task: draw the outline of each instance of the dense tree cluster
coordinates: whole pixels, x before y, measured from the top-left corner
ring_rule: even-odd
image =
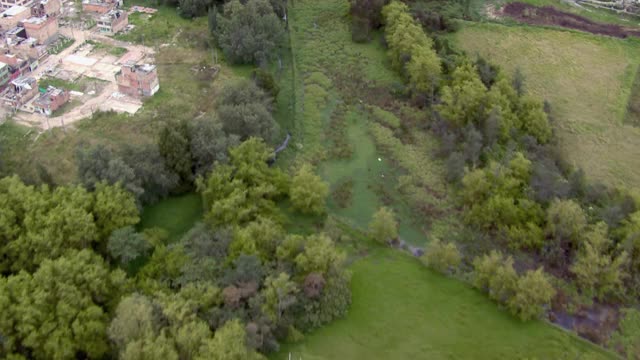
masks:
[[[431,106],[428,127],[442,140],[438,154],[444,158],[447,170],[447,179],[457,187],[465,222],[485,244],[474,244],[468,248],[479,253],[464,254],[476,257],[474,268],[476,285],[522,318],[532,318],[541,315],[554,293],[549,277],[540,269],[519,274],[515,271],[512,260],[497,253],[486,254],[491,249],[504,249],[504,245],[533,254],[532,261],[563,276],[557,280],[574,282],[581,298],[636,303],[640,288],[640,198],[633,191],[608,189],[601,185],[587,183],[581,170],[573,169],[557,151],[549,115],[549,105],[530,96],[525,90],[522,75],[518,70],[512,78],[482,58],[472,61],[464,54],[456,52],[441,38],[432,41],[417,24],[407,6],[398,1],[393,1],[382,10],[385,25],[385,33],[392,65],[405,76],[413,93],[423,93]],[[436,241],[427,247],[423,260],[426,264],[441,272],[451,272],[459,261],[454,246]],[[419,10],[412,13],[421,21]]]
[[[475,259],[473,263],[474,269],[473,283],[475,287],[487,292],[491,298],[501,303],[506,304],[510,311],[524,320],[541,317],[544,313],[545,307],[549,305],[556,292],[541,267],[536,271],[531,270],[519,277],[513,267],[513,259],[509,257],[504,257],[501,253],[494,251],[489,254]]]
[[[98,144],[93,146],[79,148],[76,157],[79,181],[89,189],[94,189],[97,183],[104,182],[113,185],[118,183],[125,189],[135,195],[140,204],[152,203],[168,195],[171,190],[178,185],[179,179],[176,174],[168,169],[162,156],[157,146],[153,145],[127,146],[120,152],[115,152],[104,145]]]
[[[90,192],[79,186],[59,187],[53,190],[46,186],[26,186],[16,177],[0,179],[0,234],[0,274],[14,274],[23,270],[33,272],[44,260],[61,257],[70,249],[82,249],[93,248],[101,252],[105,247],[107,238],[112,231],[138,222],[138,210],[133,197],[119,186],[110,186],[103,183],[96,184],[95,191]]]
[[[233,63],[249,63],[260,64],[265,63],[275,57],[275,52],[282,43],[284,36],[284,25],[274,10],[274,6],[267,0],[250,0],[241,2],[240,0],[232,0],[223,5],[222,13],[211,12],[209,22],[213,31],[214,35],[228,60]],[[274,1],[278,11],[284,7],[278,1]]]
[[[433,46],[433,40],[425,34],[420,25],[416,22],[408,11],[408,7],[400,2],[394,1],[384,7],[382,12],[386,26],[385,31],[385,36],[389,49],[389,54],[393,66],[407,77],[410,85],[416,94],[424,94],[431,97],[438,87],[442,71],[441,61]]]
[[[388,4],[390,0],[351,0],[350,5],[350,13],[352,17],[352,39],[356,42],[365,42],[370,40],[371,32],[379,28],[382,24],[382,16],[381,12],[384,5]]]

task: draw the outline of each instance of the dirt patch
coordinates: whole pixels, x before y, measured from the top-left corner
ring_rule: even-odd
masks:
[[[640,31],[626,28],[618,25],[598,23],[577,15],[560,11],[551,6],[539,7],[518,2],[514,2],[504,6],[502,10],[502,14],[524,23],[536,25],[545,25],[558,26],[587,32],[595,34],[623,38],[631,36],[640,37]]]

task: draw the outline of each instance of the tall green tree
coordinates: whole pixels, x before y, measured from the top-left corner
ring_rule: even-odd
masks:
[[[259,360],[264,359],[264,357],[246,346],[246,332],[239,320],[231,320],[217,330],[214,337],[210,339],[202,346],[198,355],[194,360]]]
[[[165,160],[166,165],[174,172],[178,175],[183,183],[190,183],[193,179],[193,167],[188,124],[183,121],[178,122],[169,122],[164,125],[160,132],[158,143],[160,153]]]
[[[517,280],[514,295],[508,300],[507,304],[512,313],[516,314],[523,321],[541,317],[544,313],[545,307],[550,305],[551,300],[555,294],[555,290],[551,284],[549,278],[544,274],[542,267],[535,271],[529,271]]]
[[[271,113],[272,107],[272,99],[260,88],[253,82],[247,79],[242,79],[231,83],[225,87],[218,101],[217,115],[222,124],[222,129],[228,134],[238,137],[243,141],[251,137],[258,137],[268,142],[272,141],[277,131],[278,127]]]
[[[374,215],[369,225],[369,232],[374,239],[379,242],[385,244],[397,239],[398,235],[398,224],[395,218],[395,215],[391,209],[382,206]]]
[[[251,63],[258,64],[265,63],[275,56],[275,50],[282,44],[284,37],[284,27],[268,0],[250,0],[243,2],[239,0],[233,0],[226,3],[221,14],[217,16],[217,27],[214,35],[218,38],[218,43],[223,50],[227,59],[234,63]]]
[[[586,294],[602,299],[607,295],[618,294],[623,291],[622,287],[623,281],[627,275],[625,269],[628,259],[628,255],[625,250],[616,255],[612,253],[613,249],[613,241],[607,236],[608,229],[605,223],[600,222],[587,232],[583,238],[582,243],[575,260],[570,268],[571,272],[576,276],[576,281],[580,289]]]
[[[304,213],[321,214],[325,209],[325,203],[329,190],[328,186],[318,175],[314,174],[310,165],[306,163],[298,170],[292,179],[289,195],[292,203],[296,209]]]
[[[110,351],[106,336],[108,321],[107,309],[113,300],[117,299],[126,280],[123,272],[119,270],[112,272],[101,258],[90,250],[71,251],[64,256],[55,260],[45,260],[33,275],[23,272],[0,281],[0,303],[10,304],[0,314],[0,332],[7,341],[9,352],[23,352],[23,355],[31,354],[34,359],[75,359],[82,353],[91,358],[99,358]]]
[[[151,244],[149,244],[143,234],[137,233],[133,227],[129,226],[114,231],[109,238],[107,246],[107,249],[110,255],[118,261],[125,265],[139,257],[148,255],[152,248]]]

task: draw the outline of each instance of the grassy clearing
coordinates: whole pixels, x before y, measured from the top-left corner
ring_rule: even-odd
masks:
[[[175,43],[178,39],[183,44],[192,40],[208,36],[207,20],[206,16],[194,19],[186,19],[179,16],[175,7],[165,6],[158,6],[155,1],[134,0],[127,2],[126,6],[140,5],[159,9],[154,15],[135,12],[129,16],[129,23],[136,26],[133,30],[125,34],[114,35],[114,38],[125,41],[128,41],[149,46],[158,46],[162,44]],[[187,35],[181,38],[177,38],[182,35]]]
[[[169,235],[169,243],[174,242],[179,240],[182,235],[192,228],[194,224],[202,219],[203,213],[203,208],[201,196],[195,193],[185,195],[167,198],[153,205],[147,207],[142,211],[141,221],[138,226],[141,229],[145,229],[157,227],[168,231]]]
[[[509,74],[520,68],[526,78],[526,90],[551,102],[561,147],[568,154],[568,159],[585,170],[591,179],[602,181],[611,185],[640,186],[640,130],[625,122],[632,84],[640,62],[640,41],[633,39],[622,40],[569,31],[554,30],[524,26],[506,26],[494,24],[469,23],[452,37],[459,47],[472,55],[479,54],[504,68]]]
[[[286,360],[290,352],[293,359],[319,360],[324,359],[542,359],[615,359],[616,357],[566,332],[541,322],[522,323],[500,309],[483,295],[463,283],[436,274],[420,265],[418,261],[396,251],[376,248],[370,251],[367,257],[356,262],[352,267],[353,274],[352,281],[353,304],[347,316],[309,335],[299,344],[284,346],[279,353],[269,356],[273,360]]]
[[[127,49],[122,47],[113,46],[108,44],[91,40],[85,41],[93,46],[93,52],[101,52],[109,54],[115,56],[119,57],[127,53]]]

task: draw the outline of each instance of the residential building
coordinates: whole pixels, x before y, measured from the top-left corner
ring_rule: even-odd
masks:
[[[61,0],[36,0],[31,7],[31,16],[36,17],[53,16],[57,16],[61,14],[62,8],[61,4]]]
[[[70,97],[70,93],[63,89],[56,88],[50,85],[46,90],[46,92],[41,95],[33,102],[33,106],[36,112],[49,116],[55,111],[68,102]]]
[[[99,17],[97,24],[99,31],[104,34],[112,35],[117,33],[124,29],[128,24],[128,15],[126,11],[120,10],[112,10],[107,13]]]
[[[26,77],[22,76],[10,82],[10,86],[2,93],[2,100],[5,106],[9,107],[16,110],[21,108],[38,94],[38,89],[36,81],[33,77]],[[33,111],[32,106],[26,111]]]
[[[7,37],[6,40],[6,45],[0,46],[0,51],[5,52],[10,52],[18,56],[29,60],[31,64],[35,63],[48,55],[48,52],[45,45],[38,45],[38,40],[34,38],[26,38],[19,36]],[[23,28],[16,28],[21,30],[24,32]]]
[[[30,65],[30,61],[26,59],[11,53],[0,53],[0,62],[7,64],[15,73],[16,71],[20,74],[31,71]],[[2,81],[2,76],[0,76],[0,86],[5,85],[3,84],[7,83]]]
[[[29,8],[22,6],[14,6],[0,13],[0,28],[4,31],[11,29],[15,27],[22,21],[28,18],[31,13]]]
[[[21,6],[29,8],[33,2],[33,0],[0,0],[0,8],[4,9],[8,9],[14,6]]]
[[[7,84],[10,78],[10,68],[8,64],[0,62],[0,86],[3,86]]]
[[[38,44],[47,44],[56,38],[58,34],[58,21],[56,17],[45,16],[43,17],[32,17],[24,21],[23,25],[26,31],[27,37],[36,39]]]
[[[147,64],[137,65],[129,61],[129,63],[122,65],[121,69],[115,76],[118,87],[118,91],[124,94],[134,97],[145,97],[154,95],[160,88],[156,66],[151,64]]]

